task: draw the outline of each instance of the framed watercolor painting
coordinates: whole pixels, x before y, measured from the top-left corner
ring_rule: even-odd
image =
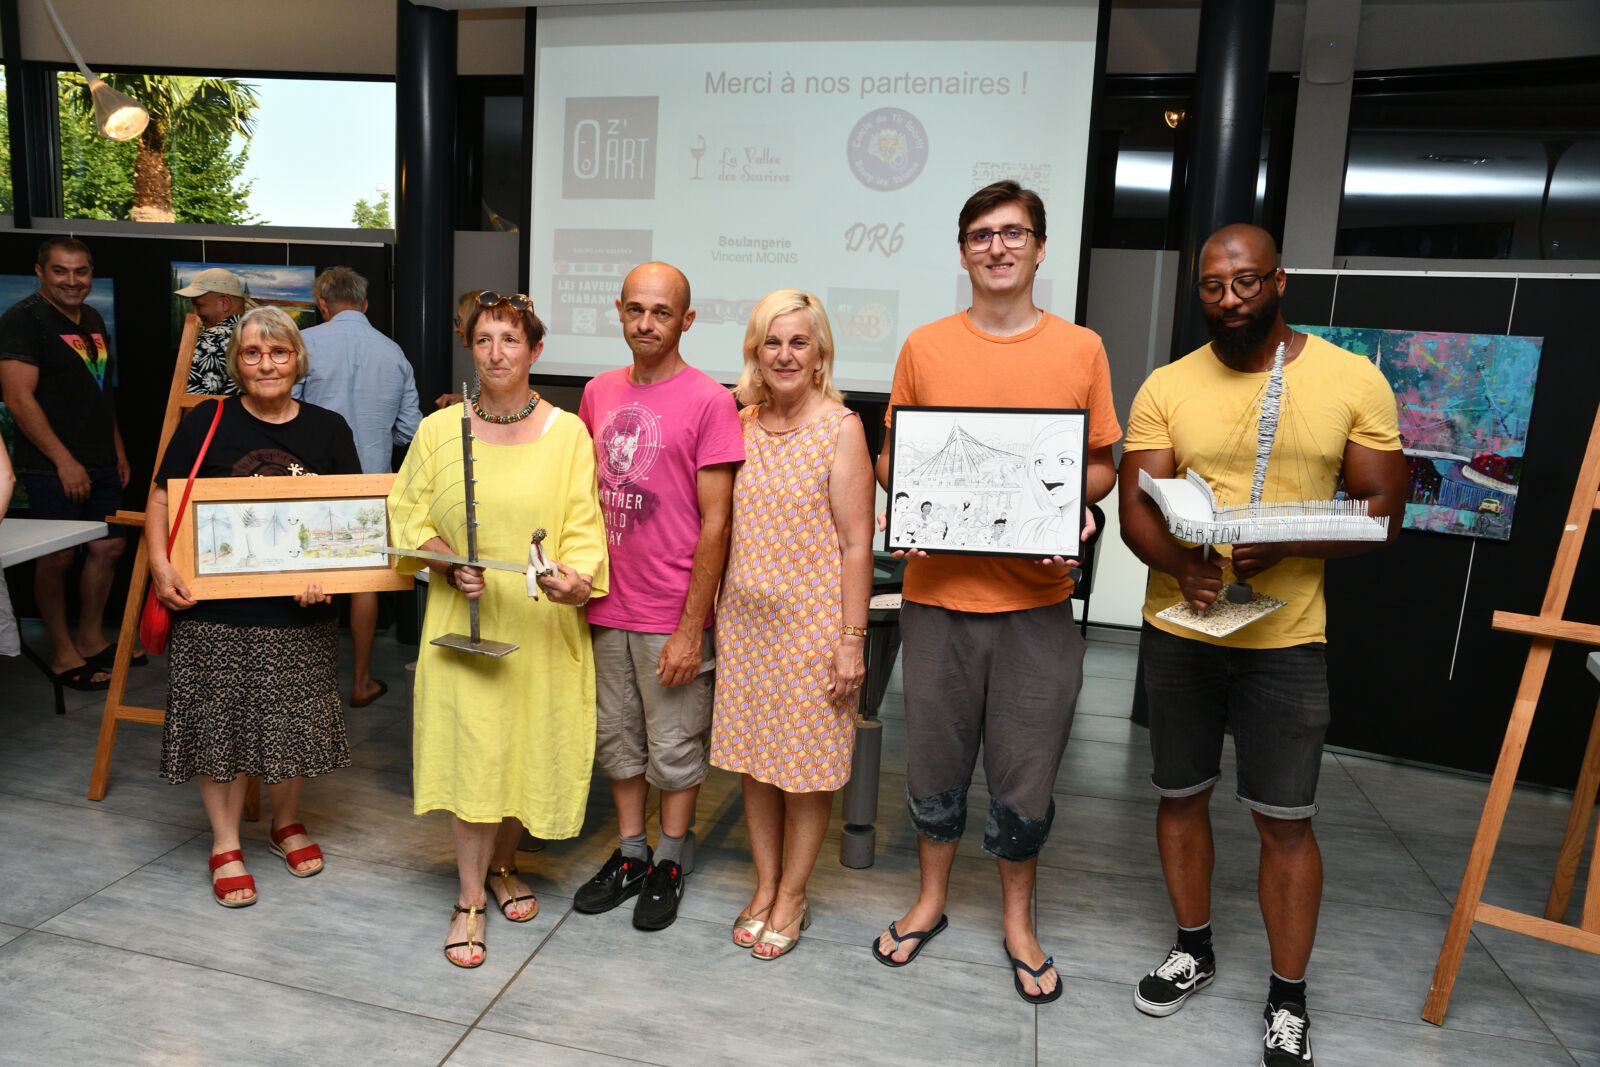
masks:
[[[394,474],[303,476],[299,478],[197,478],[170,558],[197,600],[297,594],[315,580],[329,593],[411,588],[412,577],[399,575],[391,565],[386,500]]]

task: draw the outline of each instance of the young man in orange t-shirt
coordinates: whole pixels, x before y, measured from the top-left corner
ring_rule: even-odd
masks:
[[[1083,642],[1072,616],[1070,560],[958,555],[931,556],[912,549],[905,577],[901,620],[908,748],[907,803],[918,838],[921,885],[917,902],[872,945],[875,956],[889,967],[908,964],[947,923],[944,912],[949,876],[966,818],[966,794],[981,742],[990,801],[983,849],[997,857],[1003,892],[1005,945],[1018,994],[1029,1003],[1051,1002],[1060,995],[1060,980],[1034,931],[1030,908],[1038,858],[1054,815],[1052,788],[1068,736],[1082,679]],[[1116,484],[1111,448],[1120,438],[1103,346],[1096,334],[1042,311],[1032,302],[1035,272],[1045,256],[1045,210],[1038,195],[1010,181],[990,185],[971,196],[958,217],[959,260],[972,279],[973,303],[969,310],[918,328],[907,338],[896,367],[890,405],[1088,409],[1085,503],[1101,500]],[[879,481],[887,485],[889,447],[877,464]]]

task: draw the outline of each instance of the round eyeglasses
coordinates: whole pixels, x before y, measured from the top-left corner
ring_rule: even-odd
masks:
[[[1203,304],[1216,304],[1222,300],[1227,288],[1231,287],[1235,296],[1241,300],[1250,300],[1260,294],[1264,281],[1276,275],[1277,268],[1266,274],[1245,274],[1235,275],[1227,284],[1220,280],[1209,280],[1200,282],[1194,287],[1198,298]]]

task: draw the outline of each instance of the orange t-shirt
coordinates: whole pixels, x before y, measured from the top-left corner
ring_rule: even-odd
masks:
[[[1032,329],[1009,337],[983,333],[963,312],[912,330],[901,351],[894,375],[888,419],[896,405],[1016,408],[1088,409],[1087,448],[1113,446],[1122,436],[1113,403],[1107,358],[1099,335],[1046,312]],[[1055,605],[1071,596],[1073,584],[1063,568],[1046,567],[1025,558],[947,554],[909,561],[902,590],[905,600],[959,611],[991,613]]]

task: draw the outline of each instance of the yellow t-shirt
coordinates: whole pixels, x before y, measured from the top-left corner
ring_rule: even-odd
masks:
[[[962,312],[920,327],[909,334],[896,364],[887,423],[895,406],[933,406],[1088,409],[1086,444],[1090,449],[1114,445],[1121,435],[1112,399],[1108,361],[1098,334],[1045,312],[1033,328],[1013,336],[995,336],[982,331]],[[1025,558],[943,554],[909,561],[905,571],[903,593],[905,600],[959,611],[987,613],[1027,609],[1060,603],[1070,597],[1074,585],[1063,568],[1045,567]]]
[[[1300,355],[1285,365],[1279,424],[1262,494],[1265,503],[1331,499],[1339,484],[1346,442],[1388,452],[1401,448],[1394,395],[1384,376],[1370,360],[1336,347],[1319,337],[1309,336]],[[1191,467],[1208,481],[1219,505],[1248,504],[1255,465],[1260,403],[1270,372],[1244,373],[1230,369],[1215,356],[1209,344],[1154,372],[1139,390],[1130,412],[1124,451],[1174,450],[1175,476],[1182,479]],[[1323,560],[1290,556],[1250,580],[1255,590],[1287,602],[1283,608],[1220,639],[1156,619],[1155,614],[1182,600],[1176,578],[1151,568],[1142,616],[1155,627],[1186,638],[1235,647],[1277,648],[1324,640]],[[1212,550],[1227,555],[1232,546],[1221,545]]]

